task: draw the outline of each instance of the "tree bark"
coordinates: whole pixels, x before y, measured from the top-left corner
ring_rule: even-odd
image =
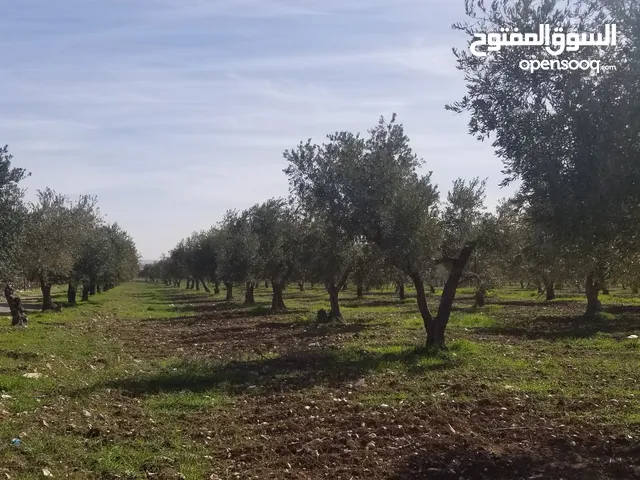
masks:
[[[639,294],[640,288],[638,285],[634,284],[632,285],[631,286],[631,293],[635,295]]]
[[[280,311],[286,309],[283,299],[284,282],[278,282],[274,280],[271,281],[272,287],[272,302],[271,311]]]
[[[100,283],[96,284],[96,291],[98,294],[102,293],[100,284],[98,284]]]
[[[46,282],[41,278],[40,283],[41,281],[41,290],[43,298],[42,305],[42,311],[55,310],[57,306],[53,302],[51,295],[51,290],[52,286],[51,283]]]
[[[245,299],[244,304],[247,305],[254,305],[255,303],[254,294],[254,290],[255,286],[253,282],[246,282]]]
[[[601,303],[598,298],[600,290],[600,285],[598,281],[594,279],[594,275],[590,273],[587,277],[585,284],[585,289],[587,300],[587,307],[585,313],[585,317],[593,317],[600,311],[601,307]]]
[[[299,282],[298,283],[300,292],[304,292],[305,290],[305,286],[303,281]]]
[[[233,284],[230,282],[225,282],[226,294],[226,301],[233,301]]]
[[[401,300],[406,300],[405,289],[404,281],[400,281],[397,285],[398,289],[398,293],[400,301]]]
[[[486,289],[483,287],[478,287],[476,291],[474,296],[475,300],[475,306],[478,307],[484,307],[486,304]]]
[[[214,294],[216,294],[216,295],[220,293],[220,281],[218,280],[217,279],[214,283]]]
[[[265,280],[264,285],[265,288],[269,288],[269,284],[268,280]]]
[[[427,336],[427,340],[426,342],[427,346],[436,344],[436,326],[437,322],[431,313],[426,298],[426,294],[423,281],[420,274],[417,272],[413,272],[411,276],[416,290],[418,307],[421,315]],[[442,337],[442,345],[444,348],[444,331]]]
[[[204,278],[203,277],[200,281],[202,285],[205,292],[210,293],[211,293],[211,291],[209,287],[208,287]]]
[[[90,283],[89,292],[90,295],[95,295],[96,291],[96,285],[94,283]]]
[[[13,287],[9,284],[5,284],[4,295],[10,310],[12,318],[12,326],[20,326],[25,327],[28,322],[28,318],[22,304],[21,300],[19,296],[15,294]]]
[[[522,280],[520,280],[520,286],[523,291],[525,288],[524,281]]]
[[[197,278],[195,278],[195,287],[196,285],[195,289],[198,291],[200,291],[200,280]]]
[[[330,304],[331,306],[329,314],[329,321],[338,320],[336,321],[344,322],[340,309],[339,300],[339,293],[342,289],[340,287],[334,284],[328,285],[328,291],[330,298]]]
[[[83,287],[81,301],[85,302],[89,300],[89,294],[90,288],[88,283],[84,282],[83,285]]]
[[[75,285],[74,284],[70,282],[68,286],[68,293],[67,291],[68,302],[71,306],[76,304],[76,294],[77,290]]]
[[[357,287],[357,298],[362,298],[363,296],[363,286],[360,284],[358,284]]]
[[[418,305],[425,327],[427,335],[426,346],[428,347],[445,348],[445,332],[451,313],[457,290],[465,268],[475,248],[475,242],[465,246],[461,251],[458,257],[454,259],[449,274],[449,276],[445,283],[440,299],[437,316],[434,318],[429,309],[426,298],[424,283],[419,273],[415,272],[410,275],[416,288]]]
[[[555,297],[556,299],[554,282],[550,280],[546,282],[546,289],[545,287],[546,293],[546,299],[547,301],[551,301],[555,299]]]

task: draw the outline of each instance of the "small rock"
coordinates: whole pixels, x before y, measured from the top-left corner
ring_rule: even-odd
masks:
[[[357,387],[364,387],[366,384],[364,378],[363,378],[359,380],[358,380],[355,385]]]
[[[42,472],[45,477],[53,477],[53,475],[49,469],[48,468],[44,468],[43,467]]]
[[[639,338],[638,335],[632,334],[634,335],[630,335],[626,338],[629,339],[637,339]]]
[[[42,377],[42,374],[38,372],[33,372],[31,373],[27,373],[23,374],[23,377],[28,378],[37,379]]]
[[[365,446],[366,450],[376,449],[375,448],[376,446],[374,442],[372,441],[371,441]]]

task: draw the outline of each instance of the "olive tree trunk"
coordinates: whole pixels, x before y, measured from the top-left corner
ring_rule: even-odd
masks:
[[[421,314],[427,335],[426,342],[427,347],[445,348],[445,332],[451,313],[458,287],[461,281],[464,270],[475,248],[475,243],[471,243],[464,247],[457,258],[451,260],[451,265],[448,279],[445,283],[440,299],[437,316],[433,316],[428,306],[424,283],[419,272],[413,272],[411,275],[416,290],[418,307]]]
[[[254,293],[255,284],[252,282],[246,282],[245,298],[244,303],[246,305],[253,305],[255,304]]]
[[[5,284],[4,295],[10,310],[12,318],[12,326],[27,326],[28,318],[22,304],[20,297],[16,295],[12,285],[8,284]]]
[[[226,293],[226,297],[225,300],[231,302],[229,301],[233,301],[233,283],[229,282],[225,282]]]
[[[587,277],[585,284],[585,291],[587,299],[587,307],[585,313],[585,317],[594,317],[601,309],[601,303],[598,298],[600,290],[600,285],[598,281],[594,279],[594,275],[590,273]]]
[[[328,291],[330,299],[330,306],[329,321],[339,321],[344,322],[340,309],[339,300],[339,293],[341,289],[334,284],[328,286]]]
[[[400,300],[406,300],[405,289],[404,281],[400,281],[397,286],[398,286],[398,295]]]
[[[550,280],[546,282],[546,288],[545,286],[546,294],[546,300],[549,301],[555,300],[556,296],[555,294],[555,290],[554,281]]]
[[[69,305],[75,305],[76,303],[76,299],[77,289],[75,284],[71,282],[69,282],[68,287],[67,297]]]
[[[81,301],[85,302],[89,300],[89,296],[90,288],[89,283],[85,282],[83,282],[83,286],[82,293]]]
[[[43,297],[42,304],[42,311],[55,310],[56,306],[52,299],[51,293],[52,283],[47,282],[42,278],[40,279],[42,296]]]
[[[476,290],[474,297],[475,303],[473,304],[477,307],[484,307],[486,304],[486,289],[483,287],[478,287]]]
[[[284,281],[277,282],[279,281],[271,280],[272,288],[272,302],[271,311],[280,311],[286,309],[283,299]]]

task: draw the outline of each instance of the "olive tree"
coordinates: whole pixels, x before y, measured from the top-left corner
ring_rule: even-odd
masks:
[[[283,292],[286,285],[293,275],[295,270],[300,248],[298,223],[294,214],[283,199],[271,199],[261,204],[255,205],[246,212],[252,233],[257,241],[255,270],[260,272],[260,278],[264,278],[270,281],[272,288],[272,311],[278,311],[286,308],[283,298]]]
[[[30,205],[28,216],[25,228],[22,255],[22,264],[28,276],[34,280],[39,282],[43,298],[42,309],[47,310],[55,309],[51,294],[52,284],[67,282],[72,273],[78,251],[83,239],[88,235],[96,217],[94,198],[82,195],[76,203],[71,201],[66,197],[48,188],[38,192],[38,200]]]
[[[0,285],[11,312],[13,325],[25,325],[28,319],[21,304],[21,299],[15,292],[12,283],[18,269],[19,248],[21,244],[26,210],[22,202],[23,192],[18,185],[27,175],[24,169],[16,168],[11,166],[12,157],[9,153],[8,146],[3,146],[0,150]]]
[[[421,174],[419,170],[424,163],[412,150],[402,125],[397,123],[395,114],[388,123],[383,117],[370,132],[362,156],[355,156],[343,171],[345,202],[351,209],[351,220],[359,233],[382,250],[387,260],[412,280],[416,290],[417,301],[427,334],[426,345],[440,348],[445,346],[445,333],[459,284],[476,277],[469,272],[469,261],[484,240],[486,217],[483,213],[484,184],[477,179],[468,183],[460,180],[455,183],[442,212],[437,187],[431,183],[431,172]],[[446,268],[446,279],[435,316],[428,305],[424,282],[434,276],[439,267]]]
[[[353,219],[353,211],[346,197],[348,182],[344,180],[351,173],[351,169],[363,155],[365,141],[357,135],[347,132],[340,132],[327,136],[327,142],[322,145],[313,144],[311,140],[301,143],[295,149],[284,151],[284,158],[290,163],[285,172],[289,178],[291,199],[296,207],[307,220],[307,234],[311,235],[307,243],[314,249],[313,262],[314,271],[325,285],[329,294],[331,307],[329,315],[330,319],[343,320],[339,304],[339,293],[346,283],[355,266],[356,253],[358,248]]]
[[[255,303],[253,291],[261,274],[258,260],[259,252],[258,238],[253,230],[249,213],[230,210],[225,215],[218,227],[219,256],[218,265],[220,278],[224,281],[226,288],[226,301],[233,301],[233,288],[234,284],[244,283],[246,287],[245,292],[245,304],[250,305]]]
[[[456,51],[458,66],[465,76],[467,92],[463,99],[448,106],[454,112],[470,113],[469,132],[482,140],[492,138],[496,153],[505,165],[506,183],[519,179],[518,201],[536,225],[545,232],[545,242],[553,242],[553,249],[584,275],[587,300],[586,316],[593,316],[600,307],[598,295],[612,266],[639,249],[640,233],[640,172],[638,136],[640,132],[640,5],[634,0],[605,0],[598,2],[587,0],[548,0],[540,3],[527,0],[499,0],[489,4],[467,1],[466,11],[471,20],[453,26],[468,35],[498,31],[505,27],[529,31],[541,24],[561,25],[565,32],[597,31],[609,22],[617,24],[619,35],[618,48],[589,47],[563,53],[562,60],[583,60],[585,52],[602,64],[616,67],[595,74],[577,70],[540,69],[534,72],[520,68],[520,62],[533,54],[540,60],[555,60],[545,49],[532,46],[506,48],[478,57],[467,51]]]

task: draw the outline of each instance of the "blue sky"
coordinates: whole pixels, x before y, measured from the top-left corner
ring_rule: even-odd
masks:
[[[450,29],[452,22],[464,20],[464,0],[64,0],[2,1],[0,50],[3,64],[0,73],[0,143],[9,144],[15,164],[33,172],[26,184],[30,200],[37,189],[48,186],[74,197],[82,193],[97,194],[102,213],[131,232],[144,258],[155,259],[192,231],[210,227],[230,208],[242,209],[269,198],[288,194],[282,151],[309,137],[321,142],[327,133],[345,129],[364,132],[382,115],[396,113],[444,193],[455,178],[489,177],[488,203],[492,205],[512,191],[499,189],[501,165],[489,144],[482,144],[467,134],[466,118],[444,111],[444,105],[464,95],[464,84],[450,48],[465,45],[465,38]]]

